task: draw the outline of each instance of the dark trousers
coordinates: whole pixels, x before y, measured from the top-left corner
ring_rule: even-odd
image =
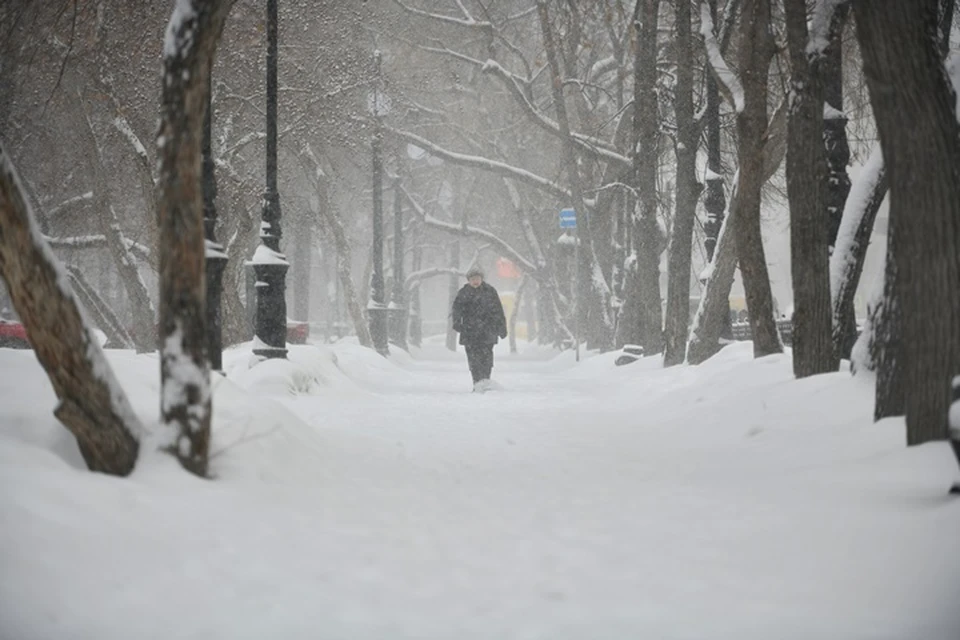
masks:
[[[474,383],[490,378],[493,365],[493,344],[468,344],[464,346],[466,353],[469,367]]]

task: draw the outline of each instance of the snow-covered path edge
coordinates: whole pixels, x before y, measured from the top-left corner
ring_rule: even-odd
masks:
[[[247,370],[243,352],[228,355],[228,378],[215,382],[214,483],[190,478],[165,456],[149,456],[127,480],[94,475],[77,468],[68,437],[49,415],[49,392],[30,353],[0,350],[0,483],[0,638],[486,638],[957,638],[960,561],[948,552],[960,527],[960,503],[944,496],[955,465],[945,445],[904,448],[902,420],[870,423],[871,386],[841,373],[794,382],[786,355],[752,362],[748,345],[735,345],[701,367],[660,368],[650,361],[616,369],[607,354],[574,366],[563,360],[517,360],[499,354],[494,374],[505,390],[483,395],[469,394],[465,369],[456,358],[384,361],[350,344],[327,349],[295,348],[292,365],[276,363]],[[156,420],[156,359],[118,351],[110,358],[144,421]]]

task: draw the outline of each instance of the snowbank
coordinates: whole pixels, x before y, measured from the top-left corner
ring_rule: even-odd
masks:
[[[793,380],[788,353],[753,361],[750,343],[732,345],[699,367],[659,368],[656,357],[615,368],[612,354],[587,354],[579,365],[566,352],[549,360],[499,355],[494,372],[504,391],[472,395],[462,356],[428,343],[415,358],[399,352],[387,360],[352,343],[322,347],[292,346],[289,361],[252,363],[248,346],[225,353],[227,375],[214,377],[214,482],[188,476],[169,455],[147,453],[130,479],[86,473],[72,440],[51,416],[53,395],[30,351],[0,351],[0,638],[204,638],[371,638],[583,638],[734,639],[955,640],[960,630],[960,557],[949,552],[960,526],[960,502],[945,495],[956,465],[943,442],[906,449],[902,419],[871,423],[872,387],[867,380],[836,374]],[[108,356],[144,423],[154,424],[159,410],[157,357],[112,351]]]

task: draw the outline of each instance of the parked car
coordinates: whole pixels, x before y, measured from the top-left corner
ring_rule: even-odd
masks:
[[[27,349],[31,347],[24,327],[19,321],[3,319],[0,319],[0,348],[6,348]]]
[[[305,344],[309,335],[309,331],[310,327],[308,322],[299,321],[288,319],[287,322],[287,327],[286,342],[292,344]]]

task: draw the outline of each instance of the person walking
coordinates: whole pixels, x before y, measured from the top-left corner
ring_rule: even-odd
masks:
[[[484,392],[491,388],[490,378],[493,365],[493,348],[500,338],[507,338],[506,318],[497,290],[485,281],[483,271],[477,267],[472,267],[466,275],[468,281],[458,293],[454,301],[452,311],[452,325],[454,330],[460,334],[459,343],[464,346],[470,371],[473,379],[475,392]]]

